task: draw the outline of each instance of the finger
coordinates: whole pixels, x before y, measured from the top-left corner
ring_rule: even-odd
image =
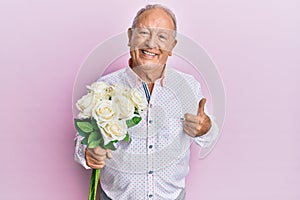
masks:
[[[105,160],[101,161],[98,160],[88,155],[86,157],[86,162],[87,166],[92,167],[90,168],[96,169],[103,168],[105,164]]]
[[[97,169],[101,168],[100,164],[96,164],[96,163],[93,157],[91,157],[90,152],[89,153],[88,149],[85,150],[85,155],[86,165],[92,168],[93,169]]]
[[[100,156],[106,156],[106,149],[104,149],[99,146],[98,146],[94,148],[88,148],[88,149],[92,154]]]
[[[110,160],[112,157],[112,151],[109,149],[107,149],[107,156]]]
[[[189,136],[194,137],[197,135],[196,131],[190,127],[189,128],[186,124],[185,126],[184,124],[183,129]]]
[[[96,169],[102,169],[105,165],[106,164],[94,165],[92,164],[87,166],[91,167],[89,168]]]
[[[200,125],[196,126],[196,128],[191,127],[185,124],[184,123],[183,129],[186,133],[192,137],[197,137],[202,135],[206,133],[208,129],[207,128],[207,127]]]
[[[86,150],[86,159],[92,158],[100,162],[102,161],[106,161],[106,154],[104,155],[98,156],[100,155],[93,154],[93,152],[91,152],[88,150]]]
[[[88,164],[96,165],[105,164],[105,160],[98,160],[92,157],[87,157],[86,160]]]
[[[198,131],[201,129],[201,125],[199,123],[195,123],[186,121],[182,124],[185,126],[195,130]]]
[[[88,166],[93,169],[100,169],[104,167],[105,166],[105,162],[98,163],[94,163],[86,161],[88,162],[86,163],[87,165]]]
[[[195,123],[199,124],[200,122],[200,117],[199,116],[188,113],[187,112],[184,116],[184,121]]]
[[[90,156],[98,160],[104,160],[106,157],[106,153],[102,155],[95,154],[94,152],[89,152],[89,155],[92,155]]]
[[[206,98],[202,98],[199,103],[198,110],[197,116],[198,114],[198,116],[202,116],[205,115],[204,109],[206,101]]]

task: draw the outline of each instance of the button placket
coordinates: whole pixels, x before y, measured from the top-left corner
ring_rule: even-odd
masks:
[[[147,158],[148,166],[147,171],[148,189],[148,197],[151,199],[153,197],[154,189],[154,182],[153,177],[154,173],[153,168],[153,146],[155,137],[153,137],[154,133],[154,121],[152,120],[152,116],[151,111],[152,105],[150,101],[149,105],[148,116],[148,128],[147,147]]]

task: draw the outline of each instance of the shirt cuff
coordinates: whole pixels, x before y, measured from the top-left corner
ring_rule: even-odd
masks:
[[[86,169],[92,169],[88,166],[87,166],[86,162],[85,155],[86,146],[81,144],[81,140],[84,138],[82,137],[81,136],[77,134],[77,135],[74,140],[75,142],[75,147],[74,160],[80,164]]]
[[[218,137],[219,130],[218,126],[214,120],[213,117],[210,117],[212,125],[208,132],[205,134],[201,136],[197,137],[194,138],[194,140],[197,144],[203,148],[209,148],[214,145],[215,142]]]

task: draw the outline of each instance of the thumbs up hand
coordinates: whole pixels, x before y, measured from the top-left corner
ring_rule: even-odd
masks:
[[[207,133],[211,127],[211,123],[212,125],[210,118],[206,115],[204,111],[204,107],[206,102],[206,98],[202,98],[199,103],[199,105],[197,115],[195,115],[187,113],[184,116],[183,129],[188,135],[192,137],[196,137],[201,136]]]

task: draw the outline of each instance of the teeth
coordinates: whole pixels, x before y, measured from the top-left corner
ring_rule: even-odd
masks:
[[[143,53],[148,55],[155,56],[156,54],[143,50],[142,51]]]

